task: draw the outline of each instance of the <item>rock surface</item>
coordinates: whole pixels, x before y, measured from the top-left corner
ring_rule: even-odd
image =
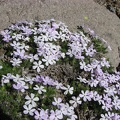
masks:
[[[87,27],[88,27],[95,31],[99,36],[103,38],[108,42],[112,49],[107,55],[115,68],[118,64],[120,61],[120,55],[119,51],[120,43],[120,21],[118,17],[114,14],[110,12],[103,7],[96,3],[92,0],[0,0],[0,30],[1,30],[7,27],[12,23],[23,20],[31,21],[31,22],[35,20],[45,20],[53,18],[60,21],[64,22],[68,26],[71,31],[76,31],[77,26],[81,25]]]

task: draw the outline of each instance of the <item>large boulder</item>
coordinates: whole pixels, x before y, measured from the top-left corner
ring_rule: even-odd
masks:
[[[38,20],[44,20],[53,18],[62,22],[66,23],[71,31],[76,31],[77,26],[82,25],[83,25],[92,29],[101,37],[105,39],[111,47],[113,49],[105,56],[109,57],[114,67],[116,67],[120,61],[120,55],[119,51],[120,43],[120,21],[118,17],[114,14],[110,12],[105,8],[99,5],[92,0],[0,0],[0,30],[1,30],[7,27],[12,23],[23,20],[31,21]]]

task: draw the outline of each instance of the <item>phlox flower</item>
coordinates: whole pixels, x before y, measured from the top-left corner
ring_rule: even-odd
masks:
[[[36,27],[32,29],[33,34],[36,35],[38,32],[38,28]]]
[[[92,87],[97,87],[97,86],[99,83],[99,81],[95,79],[92,78],[92,79],[88,81],[88,85],[90,85]]]
[[[32,29],[31,29],[27,26],[22,26],[21,29],[22,27],[21,31],[22,29],[24,33],[22,34],[28,36],[32,34]]]
[[[23,112],[24,114],[28,114],[32,116],[34,115],[34,112],[35,110],[31,104],[27,105],[29,106],[25,105],[23,106],[25,110]]]
[[[58,82],[59,81],[55,81],[54,84],[56,87],[56,89],[61,89],[63,86],[63,84]]]
[[[120,115],[116,113],[115,112],[113,118],[112,116],[113,120],[120,120]]]
[[[51,103],[55,106],[60,106],[62,103],[61,104],[62,100],[63,99],[54,97],[54,101]]]
[[[51,110],[50,112],[50,116],[49,119],[52,120],[57,120],[61,119],[62,120],[63,119],[63,115],[60,110],[54,110],[56,111]]]
[[[17,75],[13,77],[13,81],[17,83],[19,82],[23,83],[21,82],[24,82],[24,78],[19,75],[20,74],[15,74]]]
[[[21,45],[20,42],[14,41],[12,41],[14,42],[9,44],[16,50],[21,48],[20,45]]]
[[[92,93],[87,90],[84,92],[82,89],[81,94],[79,94],[80,99],[81,97],[86,103],[87,99],[89,101],[91,101],[91,98],[94,96],[91,94]]]
[[[102,109],[106,110],[107,111],[112,110],[113,105],[111,104],[113,103],[105,102],[102,101]]]
[[[18,56],[22,59],[26,59],[27,57],[25,54],[25,50],[23,48],[22,50],[18,49],[15,51],[13,51],[13,54],[16,58]]]
[[[73,92],[74,88],[72,87],[69,86],[71,85],[67,85],[67,87],[64,87],[64,85],[61,89],[66,91],[64,93],[66,96],[69,92],[69,94],[73,94]]]
[[[120,98],[119,100],[118,96],[114,96],[112,104],[116,110],[119,110],[120,108]]]
[[[110,65],[108,61],[107,62],[106,58],[102,58],[101,65],[102,66],[104,67],[105,65],[108,69],[110,66]]]
[[[43,35],[42,33],[40,37],[39,35],[39,40],[45,42],[46,40],[47,42],[49,38],[48,34]]]
[[[102,104],[103,100],[102,100],[102,95],[100,95],[96,93],[96,94],[95,93],[93,94],[94,97],[93,97],[94,101],[98,101],[99,104],[101,105]],[[94,94],[95,94],[95,95]]]
[[[10,35],[5,35],[3,39],[3,41],[8,42],[12,40],[12,39]]]
[[[97,50],[93,49],[93,45],[92,45],[87,49],[85,49],[85,53],[87,57],[88,56],[92,57],[96,51]]]
[[[73,57],[72,51],[69,49],[68,50],[66,53],[66,55],[70,55],[68,56]]]
[[[91,71],[89,72],[93,73],[96,67],[94,64],[88,64],[87,67],[87,71]]]
[[[34,54],[29,54],[28,58],[29,58],[31,63],[32,62],[35,60],[39,60],[39,58],[37,54],[33,55]]]
[[[114,86],[109,87],[105,88],[104,92],[107,93],[108,96],[114,96],[117,92]]]
[[[84,77],[83,79],[80,75],[77,79],[81,82],[85,83],[89,83],[88,82]]]
[[[62,42],[66,41],[66,34],[64,34],[64,33],[60,31],[58,35],[57,34],[57,38],[62,40]]]
[[[53,56],[43,56],[45,57],[41,60],[46,63],[45,64],[47,67],[49,64],[52,65],[56,63],[56,61],[55,61]]]
[[[81,36],[80,37],[82,45],[82,48],[85,50],[87,46],[87,42],[85,41],[85,37]]]
[[[0,69],[2,69],[4,67],[0,65]]]
[[[42,94],[42,92],[46,92],[45,88],[43,87],[45,86],[41,86],[35,85],[35,87],[33,89],[38,91],[39,94]]]
[[[76,120],[78,118],[74,111],[73,107],[69,107],[68,112],[68,114],[67,114],[69,118],[66,119],[68,120]]]
[[[39,110],[35,110],[34,114],[35,112],[35,115],[34,116],[35,120],[48,120],[48,110],[39,109],[41,110],[37,111]]]
[[[30,38],[25,36],[23,39],[25,41],[29,42],[30,40]]]
[[[36,97],[35,96],[32,92],[29,97],[28,95],[24,98],[28,101],[25,102],[25,105],[29,105],[30,104],[34,107],[36,107],[37,106],[36,101],[39,101],[39,99],[40,98]]]
[[[74,108],[76,108],[78,104],[81,104],[82,102],[80,99],[80,97],[75,98],[77,97],[73,96],[72,96],[72,99],[74,100],[70,100],[69,103],[73,105]]]
[[[93,68],[95,68],[101,63],[99,61],[93,58],[92,62],[91,60],[91,66],[92,64]]]
[[[95,36],[95,31],[94,31],[89,28],[88,29],[89,31],[92,36]]]
[[[108,85],[108,80],[106,79],[100,79],[99,82],[100,87],[102,87],[107,88],[109,84]]]
[[[1,35],[6,36],[4,35],[8,35],[12,32],[9,30],[3,30],[2,32],[1,30]]]
[[[13,66],[20,66],[20,62],[21,64],[22,62],[20,58],[14,58],[11,60],[9,61],[11,62]]]
[[[26,76],[25,75],[25,80],[23,81],[27,82],[32,85],[34,83],[35,79],[34,77]]]
[[[27,45],[24,44],[26,43],[22,43],[20,47],[20,49],[23,49],[27,51],[29,50],[29,46]]]
[[[60,110],[63,115],[67,116],[68,113],[66,112],[68,112],[67,109],[66,105],[63,103],[61,103],[60,106],[58,106]]]
[[[95,70],[95,74],[98,75],[102,76],[104,74],[102,69],[100,65],[98,64]]]
[[[37,69],[38,74],[39,73],[41,68],[44,68],[44,64],[43,66],[41,61],[38,61],[38,64],[37,62],[33,62],[34,66],[33,64],[33,69]]]
[[[7,73],[7,75],[2,75],[2,80],[1,78],[2,84],[3,85],[5,83],[9,83],[11,79],[12,80],[14,77],[11,73]]]
[[[34,41],[35,43],[40,42],[42,41],[43,42],[41,39],[42,39],[41,36],[34,36]]]
[[[51,80],[51,78],[47,76],[43,77],[42,75],[41,79],[42,78],[43,85],[50,85],[54,86],[54,82],[52,78]]]
[[[42,83],[43,82],[43,78],[45,77],[37,75],[34,80],[34,81],[38,83]]]
[[[109,113],[105,113],[105,115],[103,114],[101,114],[101,116],[100,120],[116,120],[118,119],[113,119],[114,117],[114,113],[107,112]]]
[[[87,66],[85,62],[83,61],[81,62],[80,63],[80,69],[84,69],[84,71],[87,71]]]
[[[24,92],[26,91],[24,90],[29,88],[28,85],[25,84],[25,82],[18,82],[15,84],[13,84],[13,88],[17,90],[21,90],[19,91]]]
[[[14,40],[19,41],[21,39],[22,35],[20,34],[13,33],[12,39],[16,39]]]

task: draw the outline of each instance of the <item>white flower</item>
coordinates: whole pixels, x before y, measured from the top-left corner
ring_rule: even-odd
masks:
[[[37,64],[37,62],[33,62],[34,66],[33,64],[33,69],[37,69],[38,74],[40,72],[40,68],[44,68],[44,64],[43,66],[41,61],[40,60]]]
[[[112,103],[117,111],[118,110],[120,109],[120,98],[119,100],[118,96],[114,96],[114,101]]]
[[[42,33],[40,37],[39,35],[41,41],[48,41],[49,36],[47,35],[49,34],[44,35]]]
[[[39,58],[37,54],[33,55],[34,54],[29,54],[28,58],[29,58],[31,63],[32,62],[35,60],[39,60]]]
[[[85,83],[89,83],[88,82],[84,77],[83,79],[80,75],[77,79],[81,82]]]
[[[117,92],[114,86],[109,87],[105,88],[104,92],[106,92],[108,96],[115,96],[113,95],[117,93]]]
[[[77,98],[73,96],[72,99],[74,99],[69,101],[71,105],[72,103],[73,105],[73,107],[76,108],[77,106],[77,104],[81,104],[82,100],[81,102],[80,97],[77,97]]]
[[[49,64],[52,65],[56,63],[56,62],[53,58],[53,56],[43,56],[45,57],[41,60],[46,63],[45,64],[47,67]]]
[[[24,81],[22,82],[17,82],[17,84],[13,84],[13,88],[17,90],[21,90],[19,91],[24,92],[26,91],[24,90],[29,88],[28,85],[26,85]]]
[[[85,62],[83,61],[84,62],[80,62],[80,69],[85,69],[83,70],[87,71],[87,67]]]
[[[0,64],[0,69],[2,69],[3,68]]]
[[[15,57],[18,56],[22,59],[26,59],[27,55],[25,55],[25,50],[23,48],[22,50],[18,49],[15,51],[13,51],[13,53]]]
[[[98,80],[92,79],[88,81],[88,85],[90,85],[92,87],[97,87],[97,86],[99,82]]]
[[[23,106],[25,110],[23,112],[24,114],[28,114],[32,116],[34,115],[34,112],[35,110],[31,104],[27,105],[29,106],[25,105]]]
[[[20,66],[20,62],[21,64],[22,62],[20,58],[14,58],[9,62],[11,62],[13,66]]]
[[[25,43],[22,43],[20,49],[24,49],[28,51],[29,47],[28,45],[25,45]]]
[[[34,76],[33,78],[29,76],[25,76],[25,81],[30,83],[32,85],[35,80]]]
[[[24,103],[27,105],[31,104],[34,108],[35,107],[38,105],[34,102],[36,101],[39,101],[39,99],[40,98],[36,97],[35,96],[32,92],[30,96],[27,95],[25,98],[27,101]]]
[[[20,38],[21,40],[22,35],[20,34],[13,33],[13,34],[12,38],[16,40],[17,42]]]
[[[84,101],[88,101],[86,100],[91,101],[91,98],[94,96],[92,95],[91,94],[87,89],[84,93],[83,89],[81,92],[83,93],[78,95],[80,96],[78,97],[83,98]]]
[[[61,105],[62,99],[60,98],[55,98],[54,96],[54,101],[51,103],[55,106],[57,106]]]
[[[108,69],[110,66],[110,65],[108,61],[107,62],[106,58],[102,58],[101,65],[102,66],[104,67],[105,65]]]
[[[56,110],[55,113],[56,117],[59,119],[63,119],[63,115],[61,111],[60,110]]]
[[[2,74],[2,78],[1,81],[2,79],[2,84],[7,83],[9,83],[11,78],[12,79],[13,79],[13,75],[10,74],[12,73],[7,73],[7,76],[3,75]]]
[[[28,41],[28,43],[30,39],[31,38],[27,37],[23,39],[25,40],[23,41]]]
[[[42,94],[42,92],[46,92],[46,89],[45,91],[44,86],[40,86],[36,85],[35,86],[33,89],[38,91],[39,94]]]
[[[65,53],[61,53],[61,57],[64,58],[65,58]]]
[[[101,116],[100,120],[111,120],[115,120],[115,119],[113,119],[113,118],[115,114],[113,113],[107,112],[109,113],[105,113],[105,115],[103,114],[101,114]],[[117,118],[116,120],[119,120]]]
[[[36,37],[38,36],[34,36],[34,42],[36,43],[41,42],[41,37],[40,36]]]
[[[13,81],[17,83],[19,82],[23,83],[21,82],[25,82],[23,77],[20,77],[20,75],[16,74],[16,76],[14,76]]]
[[[73,92],[74,88],[72,87],[69,86],[71,85],[67,85],[67,87],[62,87],[61,89],[65,90],[64,94],[67,95],[68,93],[73,94]]]
[[[58,82],[59,81],[55,81],[54,84],[56,87],[56,89],[61,89],[63,86],[63,84]]]
[[[94,100],[99,102],[100,105],[103,101],[102,100],[102,95],[97,94],[94,99]]]
[[[13,47],[14,47],[15,51],[17,49],[20,49],[20,43],[15,41],[12,41],[14,42],[9,44]]]

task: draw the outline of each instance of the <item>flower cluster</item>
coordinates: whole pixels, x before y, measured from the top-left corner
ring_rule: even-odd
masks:
[[[8,71],[8,73],[1,76],[1,86],[11,86],[11,88],[20,92],[24,97],[25,101],[23,105],[23,114],[32,116],[36,120],[60,120],[64,119],[69,120],[74,120],[81,119],[80,112],[82,107],[86,104],[89,111],[92,107],[93,112],[96,106],[94,105],[99,105],[100,113],[96,113],[98,118],[95,119],[106,120],[119,120],[120,118],[119,109],[120,111],[120,72],[115,71],[115,72],[110,73],[109,70],[111,66],[107,59],[103,57],[99,59],[95,56],[99,53],[95,46],[91,39],[97,39],[97,37],[88,33],[86,34],[82,31],[79,33],[74,33],[70,32],[65,24],[51,19],[52,20],[40,21],[36,21],[35,23],[21,22],[12,25],[6,29],[1,32],[2,38],[1,42],[4,46],[6,59],[0,62],[4,62],[11,67],[11,71]],[[75,79],[71,79],[68,81],[62,80],[62,82],[54,79],[48,76],[43,76],[41,73],[46,70],[46,67],[56,65],[60,63],[67,62],[73,65],[75,71],[79,73]],[[4,64],[4,66],[0,66],[0,71],[6,69]],[[87,104],[92,103],[93,104]]]

